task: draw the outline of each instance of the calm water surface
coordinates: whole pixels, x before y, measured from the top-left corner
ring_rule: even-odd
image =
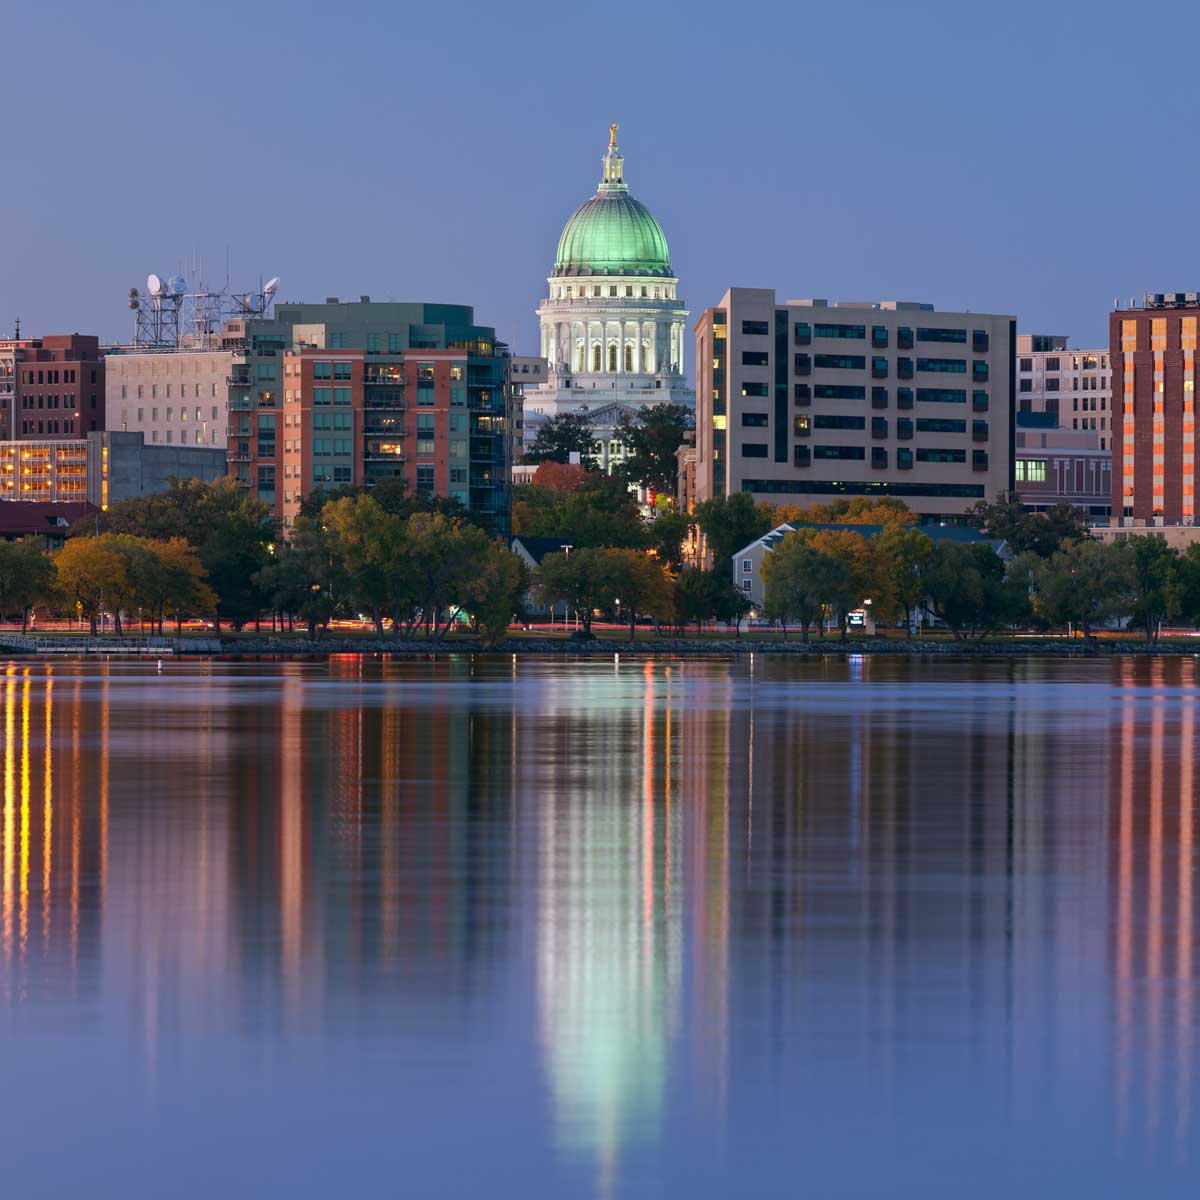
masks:
[[[1196,756],[1198,659],[1101,662],[795,661],[759,657],[751,662],[469,660],[258,664],[14,664],[0,678],[0,1166],[5,1196],[870,1197],[1192,1197],[1200,1192]]]

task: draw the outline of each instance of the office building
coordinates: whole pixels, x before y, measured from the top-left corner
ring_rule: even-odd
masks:
[[[136,348],[110,348],[105,359],[106,418],[109,430],[142,433],[149,445],[183,445],[227,448],[229,381],[232,374],[233,353],[228,350],[140,350]]]
[[[527,446],[536,436],[537,427],[546,420],[569,412],[589,418],[602,447],[601,460],[606,470],[624,457],[612,434],[622,419],[644,408],[668,402],[694,407],[694,393],[687,385],[684,369],[687,309],[681,301],[663,230],[648,208],[629,194],[614,124],[602,163],[602,178],[596,193],[577,209],[563,228],[548,285],[548,295],[538,308],[542,357],[549,363],[548,376],[541,386],[524,392],[524,435]]]
[[[1113,410],[1113,518],[1123,524],[1195,525],[1196,512],[1195,380],[1200,293],[1147,294],[1141,308],[1119,309],[1110,314],[1110,352],[1113,395],[1123,402]]]
[[[142,434],[98,431],[76,439],[9,440],[0,442],[0,501],[21,501],[89,503],[102,509],[118,501],[166,491],[172,478],[210,482],[226,475],[225,448],[221,447],[169,446],[146,445]]]
[[[954,521],[976,502],[1013,487],[1015,383],[1015,319],[1008,316],[936,311],[931,305],[905,302],[831,303],[823,300],[777,301],[773,289],[728,290],[718,306],[704,310],[697,324],[697,501],[742,491],[773,504],[813,505],[844,496],[900,498],[926,522]]]
[[[1059,428],[1094,434],[1091,447],[1107,451],[1111,446],[1111,375],[1108,350],[1070,350],[1066,336],[1019,334],[1016,339],[1017,373],[1017,410],[1019,414],[1053,413]]]
[[[346,304],[333,297],[320,304],[278,304],[270,320],[227,321],[222,344],[235,351],[230,384],[229,467],[244,487],[271,505],[286,528],[295,520],[302,499],[315,488],[349,484],[369,487],[383,479],[401,479],[409,490],[459,499],[497,533],[507,533],[510,518],[509,353],[490,327],[476,325],[470,306],[411,303],[372,303],[367,296]]]
[[[546,360],[535,356],[514,356],[510,360],[511,435],[512,449],[512,461],[515,466],[523,461],[524,411],[526,392],[540,387],[547,379],[548,367]]]
[[[22,339],[19,335],[0,342],[0,440],[74,437],[105,428],[105,364],[96,336],[71,334]]]

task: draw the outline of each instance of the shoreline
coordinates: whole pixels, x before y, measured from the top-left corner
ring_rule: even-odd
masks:
[[[1143,642],[1100,640],[1090,644],[1081,641],[1043,642],[1012,640],[987,640],[980,642],[929,641],[900,639],[858,641],[779,639],[768,641],[732,638],[713,640],[664,638],[642,641],[601,639],[585,642],[510,637],[488,650],[475,643],[418,640],[381,643],[373,638],[341,641],[256,637],[233,643],[225,641],[218,657],[328,657],[339,654],[406,657],[443,657],[455,655],[509,655],[589,658],[622,655],[645,657],[723,657],[763,654],[813,657],[862,655],[908,657],[994,657],[1097,658],[1157,655],[1200,655],[1200,639],[1175,639],[1150,645]],[[186,648],[179,657],[193,657]]]

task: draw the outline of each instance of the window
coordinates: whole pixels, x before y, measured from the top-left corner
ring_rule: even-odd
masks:
[[[966,360],[962,359],[930,358],[917,358],[916,363],[916,370],[931,373],[966,373]]]
[[[896,434],[898,439],[905,440],[911,440],[913,435],[913,422],[911,418],[897,418],[896,425]]]
[[[841,369],[864,370],[866,365],[865,355],[849,355],[815,354],[813,358],[814,366],[818,369]]]
[[[989,397],[986,391],[977,390],[972,392],[972,406],[974,411],[981,412],[988,411],[989,405]]]
[[[741,450],[742,457],[751,458],[767,458],[768,454],[768,447],[766,443],[742,443]]]
[[[922,342],[945,343],[966,343],[966,330],[934,327],[918,327],[917,332],[917,341]]]
[[[987,420],[972,420],[972,440],[976,442],[987,441],[989,436],[989,428]]]
[[[884,417],[872,417],[872,437],[878,439],[888,437],[888,420]]]
[[[741,422],[743,427],[768,427],[768,414],[764,413],[743,413]]]
[[[794,417],[793,432],[796,437],[806,437],[810,436],[811,428],[811,421],[809,415],[798,415]]]
[[[314,406],[328,406],[331,401],[331,389],[328,387],[314,387],[312,390],[312,402]]]
[[[275,364],[271,362],[258,362],[256,368],[256,379],[260,381],[273,382],[276,378]]]
[[[811,451],[809,446],[805,445],[795,445],[793,449],[793,465],[796,467],[809,467],[811,464]]]
[[[976,382],[986,382],[989,377],[989,363],[985,360],[974,360],[972,364],[972,379]]]
[[[348,387],[333,387],[333,402],[335,405],[350,406],[352,398],[352,389]]]
[[[957,433],[961,434],[966,432],[966,421],[962,419],[936,418],[917,418],[916,423],[917,432]]]
[[[1060,379],[1056,377],[1054,378],[1046,378],[1044,385],[1045,392],[1056,392],[1060,391]]]
[[[794,340],[797,345],[808,345],[811,341],[811,327],[809,323],[805,322],[797,322],[794,328]]]
[[[835,338],[861,340],[866,337],[866,328],[862,325],[838,324],[829,324],[819,323],[814,325],[813,332],[814,336],[822,338]]]
[[[1021,358],[1019,361],[1019,370],[1022,372],[1031,372],[1033,369],[1033,362],[1032,358]]]
[[[913,406],[913,389],[906,387],[899,387],[897,390],[897,408],[902,409],[911,409]]]
[[[769,353],[765,351],[742,351],[742,365],[749,366],[765,366],[769,365]]]
[[[898,448],[896,454],[896,465],[898,469],[907,470],[911,470],[913,465],[913,451],[909,448]]]
[[[748,559],[742,559],[742,573],[748,574],[752,572],[752,560]]]
[[[820,414],[813,417],[812,424],[814,428],[828,429],[865,430],[865,418],[860,416]]]
[[[886,387],[876,386],[871,388],[872,407],[878,409],[888,407],[888,390]]]
[[[336,380],[348,380],[352,379],[352,375],[353,363],[341,361],[333,363],[333,378]]]
[[[742,335],[764,336],[769,334],[770,330],[770,323],[766,321],[742,320]]]
[[[916,452],[917,461],[935,463],[965,463],[965,450],[954,448],[918,448]]]
[[[850,385],[817,384],[812,386],[815,398],[822,399],[853,400],[864,400],[866,391],[864,386]]]
[[[1032,380],[1028,379],[1019,380],[1018,390],[1022,393],[1027,393],[1032,392]]]
[[[889,342],[889,332],[886,326],[876,325],[872,326],[871,337],[873,347],[878,348],[886,347]]]
[[[966,390],[955,389],[917,388],[916,393],[917,402],[940,403],[966,403]]]
[[[794,401],[797,406],[808,406],[811,402],[811,389],[810,385],[804,384],[794,384]]]
[[[376,353],[380,352],[382,344],[381,334],[376,333],[368,333],[366,337],[366,349],[368,353]]]
[[[747,382],[742,385],[741,393],[743,397],[767,397],[769,394],[769,388],[767,383],[759,383]]]
[[[886,357],[880,356],[874,356],[872,359],[872,376],[875,378],[886,378],[888,375],[888,361]]]
[[[326,380],[332,378],[332,363],[325,361],[315,361],[312,365],[312,374],[314,380]]]
[[[871,456],[871,465],[873,469],[886,469],[888,465],[888,450],[884,447],[872,447]]]
[[[794,373],[798,375],[809,375],[811,372],[811,357],[806,353],[798,353],[793,355],[794,361]]]

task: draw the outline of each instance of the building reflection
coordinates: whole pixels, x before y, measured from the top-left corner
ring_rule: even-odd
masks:
[[[1112,904],[1116,1094],[1118,1133],[1124,1143],[1142,1146],[1147,1154],[1169,1154],[1186,1161],[1194,1114],[1196,1027],[1196,916],[1195,873],[1197,864],[1195,794],[1196,689],[1198,681],[1195,657],[1131,659],[1120,663],[1119,719],[1113,745],[1115,791],[1111,864],[1115,882]]]

